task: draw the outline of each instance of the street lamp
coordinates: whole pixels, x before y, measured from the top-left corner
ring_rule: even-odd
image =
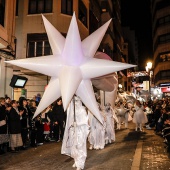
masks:
[[[150,79],[151,79],[152,73],[151,72],[152,66],[152,62],[148,62],[146,68],[146,70],[149,74]]]
[[[150,90],[151,86],[151,76],[152,76],[151,72],[152,66],[152,62],[148,62],[145,68],[146,68],[146,72],[148,72],[149,76],[149,92],[151,92],[151,88]]]
[[[152,67],[152,62],[148,62],[147,64],[147,68],[150,70]]]
[[[145,66],[146,72],[148,72],[149,71],[148,66]]]

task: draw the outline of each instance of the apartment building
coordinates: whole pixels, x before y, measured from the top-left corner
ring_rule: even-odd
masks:
[[[22,59],[26,58],[43,56],[52,54],[52,53],[46,32],[44,26],[42,18],[42,14],[46,17],[53,26],[65,36],[66,36],[69,27],[73,12],[75,12],[77,19],[80,35],[82,40],[106,22],[111,18],[113,19],[108,29],[98,50],[106,53],[115,61],[121,61],[121,55],[122,57],[121,49],[123,41],[123,38],[121,34],[120,5],[120,1],[118,0],[55,0],[17,0],[13,2],[17,3],[14,8],[15,22],[13,29],[15,37],[15,42],[17,42],[15,47],[16,51],[15,55],[15,59]],[[50,79],[50,77],[28,70],[15,66],[8,65],[11,70],[13,75],[17,75],[24,76],[28,78],[25,88],[25,94],[27,98],[31,98],[38,93],[43,94],[46,86],[47,86]],[[23,89],[19,88],[13,88],[11,93],[12,93],[14,99],[18,99],[22,94]],[[9,86],[9,83],[6,84]],[[9,76],[10,78],[13,76]]]
[[[16,44],[15,29],[15,14],[16,4],[16,0],[0,0],[0,96],[3,97],[6,93],[10,98],[12,95],[12,88],[9,86],[13,73],[12,69],[5,64],[4,61],[8,59],[15,59]]]
[[[153,24],[152,22],[153,27],[152,31],[153,35],[153,50],[154,54],[153,58],[154,70],[154,80],[155,86],[157,86],[161,88],[163,93],[167,95],[170,94],[170,87],[169,89],[170,83],[170,1],[168,0],[152,0],[151,2],[152,18]]]

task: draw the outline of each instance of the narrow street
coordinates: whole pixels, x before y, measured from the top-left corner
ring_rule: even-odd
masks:
[[[163,138],[157,135],[155,135],[154,130],[146,130],[145,127],[143,132],[135,132],[135,128],[133,123],[129,123],[129,128],[125,129],[123,124],[121,130],[116,130],[116,141],[113,143],[105,146],[105,149],[101,150],[88,150],[86,162],[85,166],[85,170],[138,170],[136,169],[145,170],[153,170],[157,169],[162,170],[169,169],[170,167],[169,155],[166,150],[165,145],[163,142]],[[17,153],[8,153],[0,156],[0,170],[38,170],[42,169],[59,170],[70,170],[76,168],[72,168],[73,163],[73,159],[67,156],[60,154],[61,150],[61,142],[58,143],[54,142],[50,142],[36,148],[29,148],[26,150],[21,151]]]

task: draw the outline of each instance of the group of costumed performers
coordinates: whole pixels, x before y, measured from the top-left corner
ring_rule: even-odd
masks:
[[[115,119],[117,122],[117,118],[114,111],[108,103],[103,111],[100,106],[99,104],[99,108],[103,122],[103,124],[88,110],[83,105],[79,97],[78,96],[74,96],[69,105],[67,111],[67,118],[64,136],[63,140],[62,145],[61,153],[69,156],[73,158],[74,162],[73,167],[75,167],[79,170],[84,169],[85,162],[87,155],[87,145],[86,147],[87,140],[89,141],[90,145],[89,149],[104,149],[105,145],[114,141],[115,141],[115,127],[114,129]]]
[[[65,131],[63,140],[62,145],[61,153],[69,156],[73,158],[74,162],[73,167],[75,167],[79,170],[84,169],[86,157],[87,157],[87,145],[86,147],[87,140],[89,141],[90,145],[89,149],[104,149],[105,145],[114,141],[115,141],[115,127],[114,129],[115,119],[117,122],[117,118],[114,111],[109,103],[106,106],[104,110],[101,109],[99,104],[99,108],[103,122],[103,124],[88,110],[84,107],[79,97],[78,96],[74,96],[74,97],[70,103],[67,110],[67,117]]]
[[[88,112],[89,121],[90,131],[88,138],[89,144],[90,142],[90,146],[89,148],[90,150],[95,149],[104,149],[105,145],[105,144],[112,143],[114,140],[115,142],[115,129],[114,127],[115,123],[115,119],[117,122],[117,118],[113,109],[112,110],[110,103],[106,104],[104,111],[101,108],[99,104],[99,108],[101,115],[101,116],[103,120],[103,124],[100,123],[93,114],[89,111]]]
[[[146,117],[147,113],[145,111],[144,105],[143,105],[145,101],[142,97],[138,96],[136,96],[133,94],[130,95],[125,92],[124,92],[122,96],[119,92],[119,95],[116,100],[117,100],[116,106],[114,109],[116,110],[118,119],[117,129],[120,129],[122,122],[125,123],[125,128],[129,127],[128,126],[128,122],[132,120],[132,122],[136,124],[135,130],[138,131],[138,130],[143,131],[142,127],[143,125],[144,124],[148,122],[147,115]]]
[[[136,125],[136,132],[139,128],[142,132],[142,124],[147,122],[147,118],[145,112],[144,114],[144,109],[141,103],[137,99],[134,103],[127,101],[126,103],[118,102],[116,106],[112,108],[110,103],[105,104],[103,110],[98,102],[99,110],[102,118],[103,124],[82,104],[81,100],[78,96],[74,96],[69,105],[67,111],[67,117],[65,131],[62,146],[61,153],[69,156],[73,158],[74,162],[73,166],[79,170],[84,169],[86,159],[87,155],[87,140],[89,143],[89,148],[90,150],[94,149],[98,150],[99,149],[103,149],[108,143],[112,143],[116,140],[115,135],[115,124],[119,130],[121,125],[124,121],[125,125],[125,128],[128,128],[128,122],[132,120]]]

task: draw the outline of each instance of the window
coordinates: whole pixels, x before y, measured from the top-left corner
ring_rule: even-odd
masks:
[[[166,16],[165,19],[165,23],[166,23],[170,22],[170,16]]]
[[[35,53],[35,42],[28,42],[28,53],[27,57],[35,57],[36,56]]]
[[[160,80],[165,80],[170,79],[170,70],[162,70],[164,71],[159,71],[155,76],[155,83],[159,81]]]
[[[160,43],[161,43],[165,42],[166,38],[165,36],[161,36],[160,39]]]
[[[5,0],[0,0],[0,26],[1,24],[4,28],[4,24],[5,10]]]
[[[79,16],[78,17],[81,22],[87,27],[87,11],[86,7],[82,1],[83,0],[79,0]]]
[[[43,33],[45,34],[28,34],[27,37],[27,56],[28,58],[33,57],[43,56],[47,55],[51,55],[52,53],[52,52],[48,39],[47,34]]]
[[[163,52],[165,53],[162,53],[159,55],[160,57],[159,63],[160,62],[170,61],[170,52]]]
[[[44,55],[47,55],[52,54],[51,48],[49,43],[50,42],[46,41],[44,43]]]
[[[20,0],[16,0],[16,14],[14,15],[18,16],[18,8],[19,2],[18,1]]]
[[[162,19],[159,19],[158,23],[159,21],[159,24],[163,24],[164,22],[164,18],[160,18]]]
[[[160,73],[161,75],[160,76],[164,79],[168,79],[170,76],[170,70],[164,70],[166,71],[161,71]]]
[[[166,24],[166,23],[170,23],[170,15],[168,15],[159,19],[158,20],[159,25]]]
[[[166,43],[170,41],[170,34],[168,34],[170,33],[159,36],[159,42],[162,43]]]
[[[162,26],[170,24],[170,15],[169,15],[162,17],[158,19],[154,28],[153,33],[155,34],[156,31],[159,26],[160,26],[164,27]]]
[[[52,8],[53,0],[29,0],[29,8],[28,13],[31,14],[35,14],[46,13],[50,13],[52,12]]]
[[[61,13],[69,15],[72,15],[73,13],[73,0],[62,0],[61,3]]]
[[[155,67],[161,62],[167,62],[168,61],[169,63],[170,59],[170,51],[164,51],[166,52],[159,53],[156,58],[155,63]]]

